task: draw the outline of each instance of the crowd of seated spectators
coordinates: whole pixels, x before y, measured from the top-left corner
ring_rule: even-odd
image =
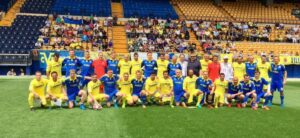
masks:
[[[268,42],[271,31],[271,26],[267,25],[263,27],[258,27],[258,25],[254,23],[248,22],[250,23],[241,22],[243,23],[222,22],[212,22],[196,21],[192,24],[192,28],[197,37],[197,39],[202,41],[213,40],[234,41],[242,41],[246,40],[248,41],[259,42],[263,41],[264,42]]]
[[[112,41],[108,39],[107,28],[112,26],[112,19],[108,18],[102,22],[95,17],[87,17],[82,19],[84,23],[80,24],[68,24],[64,22],[63,17],[54,15],[49,17],[49,19],[44,23],[46,24],[41,30],[42,34],[35,45],[37,49],[43,46],[51,46],[51,50],[63,50],[68,48],[73,49],[84,49],[85,45],[83,45],[88,43],[92,44],[92,48],[97,48],[98,50],[102,50],[106,51],[112,45]],[[72,18],[70,19],[80,20],[76,18]]]
[[[150,51],[155,52],[182,52],[189,51],[195,49],[195,44],[189,42],[190,36],[186,22],[187,21],[181,20],[161,20],[155,19],[146,18],[142,19],[135,20],[131,19],[125,24],[125,28],[128,40],[129,51],[132,52],[137,51],[142,52],[146,52]]]
[[[286,36],[285,34],[286,40],[287,42],[296,43],[300,43],[300,30],[299,26],[296,26],[286,29]]]

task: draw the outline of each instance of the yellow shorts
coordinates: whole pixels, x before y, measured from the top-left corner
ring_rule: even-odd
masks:
[[[189,94],[193,96],[196,96],[199,91],[198,89],[193,89],[195,90],[191,90],[187,92]]]
[[[64,100],[62,99],[68,99],[66,95],[62,94],[53,94],[53,96],[54,96],[58,99]],[[48,94],[47,97],[49,96]]]
[[[224,93],[220,94],[222,93],[215,93],[214,99],[215,98],[214,100],[216,101],[217,98],[220,104],[224,104],[225,102],[225,94]]]
[[[149,95],[147,96],[157,98],[161,97],[161,94],[158,92],[154,93],[149,93]]]
[[[93,95],[94,100],[99,101],[104,101],[106,96],[104,95],[106,94],[96,94],[98,95]],[[88,96],[88,101],[92,101],[92,100],[91,96]]]

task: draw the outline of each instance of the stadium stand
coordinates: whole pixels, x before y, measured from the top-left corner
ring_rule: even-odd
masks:
[[[123,7],[124,11],[124,16],[128,18],[133,17],[147,17],[156,18],[154,17],[166,19],[168,18],[177,19],[178,17],[178,16],[172,6],[169,2],[168,0],[150,0],[152,1],[146,0],[122,0]]]
[[[24,13],[36,13],[47,14],[51,12],[52,7],[55,2],[55,0],[26,0],[26,1],[21,9],[21,12]]]
[[[7,12],[14,4],[17,0],[1,0],[0,3],[0,11],[2,11]]]
[[[100,16],[104,17],[111,16],[111,5],[110,1],[106,0],[56,0],[52,10],[52,13],[67,15],[76,15],[89,16],[93,15],[96,16]]]

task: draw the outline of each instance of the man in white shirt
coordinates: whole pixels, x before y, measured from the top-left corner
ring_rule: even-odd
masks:
[[[233,68],[231,64],[229,63],[228,62],[228,56],[224,56],[224,62],[221,63],[221,70],[220,74],[221,73],[227,74],[225,76],[225,80],[227,81],[231,81],[233,77]]]
[[[179,62],[182,68],[182,76],[185,76],[183,77],[187,76],[187,67],[188,63],[185,59],[185,55],[184,54],[180,54],[179,58]]]

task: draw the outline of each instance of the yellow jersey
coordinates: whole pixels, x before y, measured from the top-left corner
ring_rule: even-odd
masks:
[[[97,82],[90,81],[87,86],[88,93],[92,95],[93,96],[99,95],[100,93],[100,88],[101,84],[100,80],[95,81]]]
[[[158,78],[163,78],[163,73],[165,70],[166,72],[168,67],[169,61],[165,60],[163,61],[160,59],[158,59],[157,62],[157,74]]]
[[[228,87],[228,81],[224,80],[225,81],[221,81],[220,79],[218,79],[214,82],[215,92],[217,94],[225,94]]]
[[[268,73],[270,69],[271,66],[270,63],[267,62],[263,64],[264,63],[259,62],[257,65],[257,68],[260,73],[260,77],[261,77],[267,80],[268,81],[270,81],[269,74]]]
[[[120,79],[119,81],[118,79],[118,85],[120,89],[120,92],[127,95],[131,95],[132,91],[131,92],[132,86],[131,81],[129,78],[126,82],[124,79]]]
[[[33,79],[30,83],[29,87],[29,91],[33,91],[35,92],[40,96],[44,96],[45,94],[45,89],[47,85],[48,81],[47,79],[43,79],[43,78],[39,81],[35,79]]]
[[[197,77],[194,75],[191,79],[188,75],[184,80],[183,84],[183,88],[186,92],[190,93],[188,92],[192,92],[196,90],[196,83]]]
[[[200,59],[201,67],[202,67],[201,71],[207,71],[208,69],[208,64],[212,62],[211,60],[205,61],[203,58],[201,61]]]
[[[141,72],[141,67],[142,61],[140,60],[137,61],[133,60],[131,62],[131,67],[132,67],[131,71],[131,75],[134,76],[136,75],[136,71],[140,70]]]
[[[58,60],[57,62],[53,60],[47,62],[47,66],[46,71],[49,72],[50,72],[50,77],[51,75],[51,73],[55,71],[56,72],[57,72],[59,78],[62,77],[62,64],[63,60]]]
[[[170,94],[170,93],[173,88],[173,80],[170,78],[164,79],[166,78],[161,78],[160,80],[159,78],[159,83],[160,93],[163,94]]]
[[[122,77],[124,73],[130,73],[131,63],[132,62],[128,61],[126,62],[125,60],[121,60],[120,62],[119,60],[118,67],[120,67],[120,74]]]
[[[153,80],[152,81],[150,77],[146,80],[145,85],[145,90],[149,92],[151,93],[149,94],[152,94],[157,91],[158,91],[159,83],[157,79]]]
[[[239,80],[242,80],[244,75],[246,72],[246,67],[244,63],[238,64],[240,63],[234,62],[233,65],[234,75],[236,78],[237,76]]]
[[[63,90],[63,84],[64,80],[63,79],[59,79],[56,81],[54,82],[52,79],[48,81],[47,89],[47,93],[51,93],[53,95],[57,97],[59,97],[59,95],[63,94],[62,88]]]

